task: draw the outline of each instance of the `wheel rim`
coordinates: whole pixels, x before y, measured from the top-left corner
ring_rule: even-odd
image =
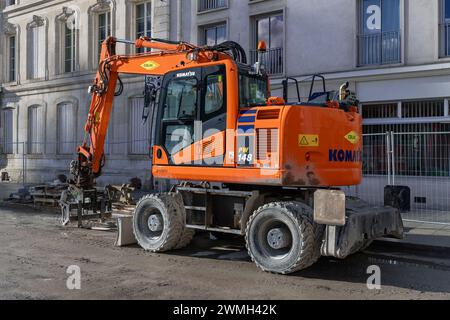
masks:
[[[284,222],[277,219],[273,219],[268,217],[268,218],[261,221],[256,227],[257,229],[255,243],[257,244],[261,254],[267,258],[276,259],[282,259],[289,255],[293,247],[292,238],[292,233],[288,225]]]
[[[164,229],[164,220],[163,216],[159,210],[155,208],[146,208],[140,216],[139,219],[139,227],[141,234],[142,234],[149,239],[154,241],[160,239],[163,233]]]

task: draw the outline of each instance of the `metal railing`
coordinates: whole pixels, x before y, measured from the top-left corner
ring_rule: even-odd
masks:
[[[224,8],[228,7],[228,0],[198,0],[198,12],[203,12],[216,9]]]
[[[440,53],[440,57],[446,57],[450,56],[450,22],[446,22],[448,23],[444,23],[440,24],[439,28],[440,36],[440,47],[439,49]]]
[[[81,144],[81,141],[54,142],[14,142],[8,143],[0,141],[0,173],[7,172],[12,182],[25,184],[34,183],[41,183],[46,182],[60,173],[68,174],[69,163],[76,158],[76,147],[70,148],[68,146],[77,146]],[[115,142],[109,142],[105,143],[105,153],[107,157],[106,166],[107,170],[111,161],[117,160],[116,166],[123,160],[135,161],[140,164],[145,163],[145,168],[150,168],[150,143],[147,139]],[[141,167],[125,168],[130,171],[136,171],[132,174],[139,176],[146,174],[142,169],[142,164]]]
[[[392,31],[390,32],[386,32],[374,34],[360,35],[358,37],[358,62],[360,66],[401,63],[401,36],[400,31]]]
[[[268,74],[273,75],[284,74],[284,58],[283,47],[273,48],[268,49],[265,53],[262,53],[262,61],[261,61],[264,65]],[[258,50],[251,50],[250,53],[251,63],[253,64],[258,61]]]

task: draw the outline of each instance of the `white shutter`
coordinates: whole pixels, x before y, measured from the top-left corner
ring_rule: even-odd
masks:
[[[29,74],[31,79],[45,78],[45,56],[46,52],[45,33],[45,26],[41,26],[39,27],[34,27],[29,30],[29,41],[30,49],[28,52],[28,57],[30,65],[29,67],[30,69]]]
[[[32,78],[34,79],[38,78],[39,74],[38,69],[39,71],[39,34],[38,30],[39,31],[38,27],[36,27],[32,29],[32,37],[33,55],[32,60],[33,58],[32,71]]]
[[[148,122],[143,124],[142,118],[142,114],[144,99],[140,97],[138,98],[132,98],[131,101],[129,121],[130,142],[130,154],[135,154],[139,155],[148,154],[149,150],[149,141],[150,137],[149,130],[149,126]]]
[[[76,132],[75,127],[76,123],[75,106],[71,103],[62,103],[58,105],[58,154],[71,154],[75,152],[76,138]]]
[[[42,154],[44,149],[44,127],[45,125],[43,107],[41,106],[31,106],[28,111],[28,147],[29,153],[34,154]]]
[[[38,47],[37,51],[38,57],[38,78],[44,78],[45,76],[45,69],[46,65],[45,60],[46,51],[45,32],[45,26],[41,26],[37,28],[38,40]]]
[[[13,152],[13,110],[9,109],[5,110],[4,109],[4,114],[3,118],[4,124],[3,122],[4,134],[4,147],[5,153],[10,154],[14,153]]]

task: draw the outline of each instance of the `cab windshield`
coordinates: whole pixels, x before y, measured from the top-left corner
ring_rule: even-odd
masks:
[[[268,94],[268,83],[267,79],[260,76],[240,73],[239,76],[239,93],[240,107],[247,107],[262,106],[267,104]]]

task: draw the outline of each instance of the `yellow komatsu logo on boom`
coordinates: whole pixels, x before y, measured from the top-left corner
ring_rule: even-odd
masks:
[[[143,68],[150,71],[151,70],[153,70],[159,67],[160,65],[157,63],[153,61],[148,61],[144,63],[140,66]]]

